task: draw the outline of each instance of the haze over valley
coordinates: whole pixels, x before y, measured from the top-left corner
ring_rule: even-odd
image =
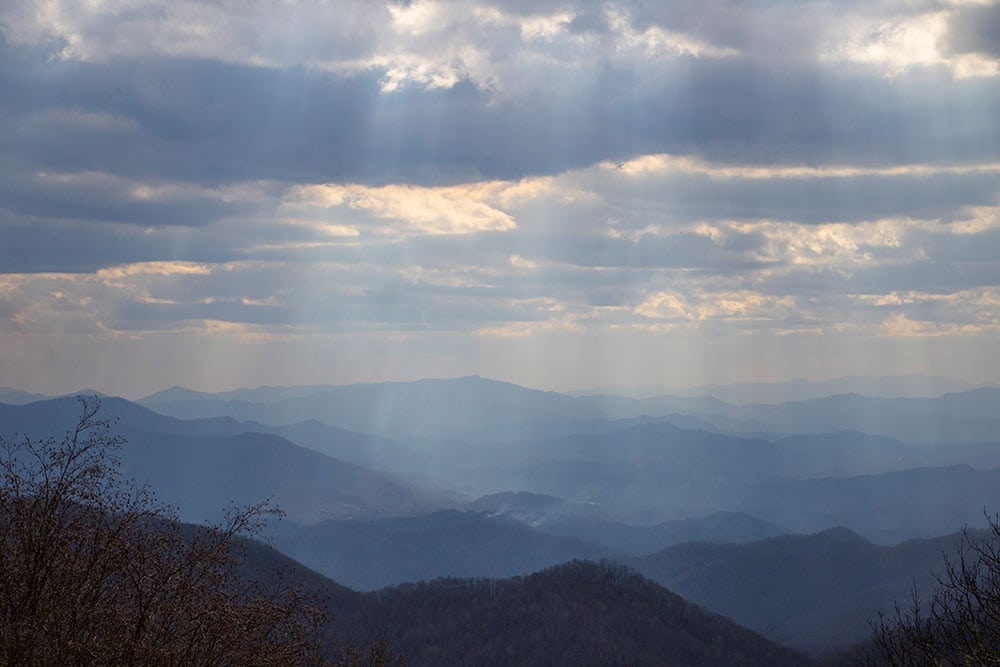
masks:
[[[307,0],[239,3],[228,0],[0,1],[0,664],[618,665],[1000,664],[1000,206],[1000,2],[993,0],[754,0]]]
[[[177,507],[179,519],[196,523],[220,520],[224,507],[270,498],[285,514],[263,533],[274,548],[341,584],[361,592],[449,577],[504,580],[552,568],[571,561],[615,562],[709,610],[735,620],[772,641],[813,656],[827,655],[868,639],[871,621],[907,599],[914,583],[930,591],[943,554],[958,548],[958,529],[986,527],[984,508],[1000,506],[1000,441],[984,439],[1000,405],[1000,388],[979,387],[932,397],[887,399],[851,393],[770,404],[731,404],[712,396],[566,395],[473,376],[444,380],[338,386],[266,387],[213,394],[175,387],[134,401],[103,395],[101,410],[117,419],[113,430],[129,441],[118,452],[123,473],[154,490],[157,500]],[[3,438],[60,436],[81,409],[78,396],[52,398],[5,389],[0,416]],[[934,424],[914,439],[915,423]]]

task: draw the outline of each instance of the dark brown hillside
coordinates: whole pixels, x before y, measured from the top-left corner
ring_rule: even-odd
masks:
[[[633,664],[638,665],[809,665],[807,659],[676,595],[631,570],[616,564],[575,561],[526,576],[503,580],[479,579],[445,579],[384,589],[367,595],[368,606],[359,612],[333,609],[339,629],[360,632],[373,627],[386,628],[393,647],[407,655],[412,664],[543,665]]]

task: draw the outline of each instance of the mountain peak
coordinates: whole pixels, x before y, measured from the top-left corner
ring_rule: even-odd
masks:
[[[138,400],[137,402],[144,404],[175,402],[194,400],[202,400],[216,397],[212,394],[193,390],[177,385],[175,385],[167,389],[149,395]]]
[[[835,540],[839,542],[852,542],[870,544],[870,542],[858,533],[846,527],[840,526],[827,529],[815,534],[815,537],[830,540]]]

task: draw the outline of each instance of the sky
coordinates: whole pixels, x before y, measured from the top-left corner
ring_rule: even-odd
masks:
[[[210,391],[265,384],[332,384],[477,374],[550,389],[627,384],[684,385],[879,374],[938,373],[985,383],[1000,380],[1000,3],[963,0],[766,0],[409,2],[253,0],[7,0],[0,13],[0,384],[55,394],[88,386],[134,398],[174,384]]]

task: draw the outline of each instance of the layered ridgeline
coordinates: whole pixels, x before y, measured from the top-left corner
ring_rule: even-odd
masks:
[[[200,521],[230,498],[242,502],[273,494],[295,522],[421,513],[460,505],[458,493],[469,497],[520,490],[563,498],[589,510],[582,519],[652,525],[722,512],[747,514],[791,532],[811,532],[844,525],[879,543],[950,533],[965,523],[980,523],[982,507],[1000,505],[1000,442],[915,447],[893,439],[856,432],[766,438],[751,438],[651,421],[603,432],[508,442],[406,438],[398,440],[354,432],[314,420],[276,427],[221,417],[185,421],[160,415],[121,399],[106,399],[106,413],[120,416],[119,427],[131,443],[122,453],[127,472],[152,484],[165,500],[179,505],[184,517]],[[2,430],[40,433],[56,424],[70,423],[77,406],[71,398],[0,408]],[[590,540],[598,529],[591,523],[554,514],[537,525],[559,535]],[[659,548],[667,544],[629,538],[628,552]]]
[[[121,399],[106,399],[106,412],[120,416],[119,428],[132,443],[122,452],[127,472],[153,485],[166,501],[178,504],[185,517],[201,521],[224,500],[246,501],[273,493],[295,522],[420,513],[460,504],[455,492],[468,496],[524,490],[565,499],[589,510],[570,519],[561,511],[527,522],[562,536],[590,539],[602,529],[591,520],[649,526],[722,512],[747,514],[791,532],[811,532],[844,525],[879,543],[950,533],[965,523],[980,523],[982,507],[1000,505],[1000,443],[912,446],[893,439],[854,432],[752,439],[658,422],[634,424],[606,432],[517,441],[389,439],[312,421],[276,427],[221,417],[185,421],[163,416]],[[37,433],[70,422],[77,406],[70,398],[0,408],[3,430]],[[636,553],[668,544],[629,537],[625,551]],[[986,409],[977,404],[963,408],[967,413]]]
[[[740,410],[789,410],[792,404],[735,407],[710,398],[686,398],[668,406],[671,412],[640,411],[662,400],[564,396],[473,378],[387,385],[399,403],[377,404],[387,386],[247,390],[229,398],[172,391],[165,398],[209,405],[248,403],[254,419],[243,421],[227,414],[184,420],[120,399],[104,398],[104,413],[120,417],[116,430],[130,441],[119,451],[126,474],[151,485],[160,499],[178,506],[181,517],[195,522],[213,518],[230,502],[245,504],[270,496],[288,513],[288,521],[274,526],[271,537],[278,548],[349,586],[366,590],[442,576],[497,577],[524,574],[576,558],[618,560],[714,610],[736,618],[772,638],[815,653],[844,646],[866,635],[870,618],[907,595],[913,578],[923,581],[940,558],[943,544],[912,542],[889,549],[875,545],[952,533],[965,524],[983,524],[982,507],[1000,507],[1000,443],[954,440],[934,445],[850,430],[821,433],[782,433]],[[60,434],[78,416],[79,404],[71,398],[0,406],[0,433]],[[956,424],[981,423],[994,398],[990,389],[927,400]],[[328,409],[291,423],[269,423],[268,406],[312,400]],[[326,403],[330,392],[367,394],[343,410]],[[839,526],[856,531],[763,540],[784,533],[814,533]],[[751,587],[773,573],[772,597]]]
[[[788,529],[807,533],[843,524],[880,543],[947,533],[966,523],[978,521],[981,508],[997,501],[995,472],[1000,463],[1000,442],[974,440],[996,432],[998,390],[978,389],[933,398],[888,399],[846,395],[772,405],[730,405],[710,397],[657,397],[643,400],[602,396],[576,397],[475,378],[331,387],[260,388],[214,395],[175,389],[143,399],[149,406],[175,414],[252,416],[244,428],[272,433],[346,461],[389,472],[419,484],[452,490],[473,496],[521,489],[603,507],[602,519],[648,524],[724,512],[745,512]],[[918,435],[917,442],[907,442],[891,436],[898,432]],[[877,435],[847,428],[859,426],[889,432]],[[923,489],[919,498],[910,498],[913,488]]]
[[[506,492],[481,497],[465,506],[469,509],[495,517],[512,518],[547,534],[581,539],[602,546],[619,554],[642,555],[655,552],[674,544],[691,541],[718,543],[733,543],[753,541],[788,533],[789,529],[743,512],[719,512],[708,515],[644,525],[631,524],[602,518],[602,508],[567,501],[551,496],[526,492]]]
[[[645,575],[695,602],[727,616],[776,641],[813,654],[823,654],[864,640],[871,635],[871,622],[878,620],[878,612],[891,613],[897,601],[906,608],[915,584],[919,593],[928,594],[936,587],[935,573],[944,574],[943,554],[955,554],[961,535],[956,534],[925,540],[913,540],[891,547],[872,544],[850,530],[838,528],[811,535],[777,537],[746,544],[684,543],[650,555],[625,561]]]
[[[269,497],[286,512],[290,520],[307,523],[326,519],[423,513],[452,504],[451,499],[438,492],[418,488],[391,475],[336,459],[271,434],[255,432],[229,418],[184,421],[154,413],[141,406],[119,398],[104,398],[103,413],[116,418],[115,433],[128,441],[117,452],[124,476],[150,486],[160,501],[176,506],[181,518],[197,522],[217,519],[224,507],[254,503]],[[0,405],[0,436],[12,438],[19,434],[30,434],[32,438],[61,437],[68,426],[75,423],[81,408],[76,398],[60,398],[20,406]]]
[[[622,566],[575,561],[525,577],[511,580],[440,580],[424,584],[407,585],[370,594],[376,603],[367,625],[388,621],[393,645],[408,655],[414,664],[549,665],[613,664],[726,665],[806,665],[808,660],[722,617],[692,604]]]
[[[179,523],[145,494],[135,494],[110,455],[119,443],[91,402],[75,428],[62,438],[1,439],[0,532],[4,546],[0,579],[1,632],[4,664],[151,664],[155,663],[384,664],[379,646],[348,654],[343,642],[368,645],[372,629],[415,662],[441,664],[577,664],[598,660],[682,664],[802,664],[797,655],[723,618],[703,610],[621,566],[575,562],[516,580],[443,580],[361,595],[302,568],[275,550],[238,535],[253,534],[268,511],[265,503],[238,511],[217,528]],[[347,659],[317,662],[325,646]]]
[[[273,533],[273,545],[309,566],[353,588],[371,590],[403,581],[417,581],[446,575],[481,577],[501,576],[532,571],[573,558],[597,558],[618,552],[613,558],[700,605],[731,618],[777,642],[818,656],[866,639],[879,612],[891,612],[897,602],[907,604],[914,583],[925,593],[934,589],[934,572],[942,572],[942,554],[954,551],[960,536],[956,534],[927,540],[912,540],[893,547],[877,546],[843,527],[809,535],[777,537],[739,544],[684,542],[647,556],[629,558],[612,547],[552,536],[487,514],[449,511],[428,516],[364,521],[329,521],[307,527],[283,525]]]
[[[506,577],[529,573],[574,559],[600,559],[614,554],[614,550],[570,537],[553,536],[534,530],[516,520],[480,513],[445,510],[420,517],[399,517],[371,520],[330,520],[306,526],[284,522],[272,528],[268,535],[278,549],[321,573],[355,589],[372,590],[390,585],[444,577]]]
[[[809,659],[688,601],[621,565],[575,561],[514,579],[443,579],[383,589],[368,594],[356,593],[296,564],[271,548],[259,544],[248,550],[247,572],[273,571],[277,567],[289,573],[285,581],[312,590],[334,617],[332,628],[340,639],[363,645],[383,636],[394,650],[404,654],[411,664],[546,665],[616,664],[722,665],[809,665]]]
[[[344,637],[363,645],[373,639],[372,629],[384,629],[394,645],[420,664],[592,664],[599,655],[602,662],[633,664],[806,664],[802,657],[777,648],[780,642],[818,657],[867,639],[878,610],[891,610],[893,600],[906,601],[915,582],[920,592],[929,592],[935,586],[932,571],[940,571],[942,554],[954,552],[959,535],[912,541],[892,548],[873,545],[844,529],[814,535],[776,538],[746,545],[683,544],[648,557],[627,561],[642,575],[612,564],[575,562],[516,579],[444,579],[377,590],[369,594],[355,593],[293,562],[266,546],[254,545],[248,571],[273,571],[275,564],[295,569],[293,578],[319,594],[335,616],[335,628]],[[773,644],[704,609],[711,609],[772,640]]]
[[[724,384],[712,384],[689,387],[673,387],[661,385],[622,385],[573,391],[574,395],[621,395],[639,398],[649,398],[666,395],[681,396],[710,396],[732,404],[778,403],[852,393],[879,398],[933,398],[949,393],[961,392],[976,388],[973,383],[955,377],[914,374],[885,376],[849,376],[824,380],[795,379],[769,382],[747,382]]]
[[[851,392],[777,403],[727,403],[712,396],[658,396],[640,399],[612,395],[576,396],[535,390],[474,376],[459,379],[312,387],[269,387],[212,394],[175,388],[140,399],[142,404],[163,413],[184,418],[225,416],[277,425],[314,419],[343,428],[390,437],[485,438],[496,441],[608,430],[608,421],[646,417],[676,422],[683,427],[706,427],[732,433],[824,433],[852,430],[919,443],[952,443],[994,440],[1000,432],[1000,418],[994,410],[1000,401],[1000,389],[987,387],[942,394],[936,397],[891,398],[859,394],[866,383],[841,384],[858,388]]]

